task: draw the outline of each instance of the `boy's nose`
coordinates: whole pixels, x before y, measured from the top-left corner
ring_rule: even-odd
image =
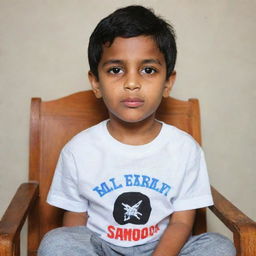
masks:
[[[124,89],[129,90],[133,90],[140,89],[141,87],[140,83],[139,83],[138,79],[137,79],[134,77],[130,77],[125,81],[124,85]]]

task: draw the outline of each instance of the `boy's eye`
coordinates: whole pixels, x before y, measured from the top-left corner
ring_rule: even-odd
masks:
[[[142,73],[149,74],[153,74],[157,72],[155,68],[148,67],[144,67],[146,68],[143,68]]]
[[[114,74],[119,74],[123,72],[121,68],[115,67],[111,68],[108,70],[109,73]]]

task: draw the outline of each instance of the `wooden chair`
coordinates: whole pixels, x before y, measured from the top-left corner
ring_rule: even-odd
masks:
[[[46,232],[61,225],[63,212],[62,210],[50,206],[45,202],[56,164],[60,151],[64,144],[73,136],[82,130],[108,118],[108,113],[102,101],[95,98],[92,91],[81,92],[56,100],[45,102],[38,98],[33,98],[31,106],[30,143],[29,182],[25,183],[20,186],[0,222],[0,256],[15,256],[20,255],[20,231],[28,215],[28,256],[35,256],[41,239]],[[234,242],[237,249],[237,255],[242,256],[251,256],[256,255],[256,224],[246,216],[228,201],[213,188],[214,205],[210,208],[217,216],[234,234]],[[173,125],[189,133],[201,144],[199,105],[198,100],[194,99],[190,99],[187,101],[181,101],[170,97],[162,102],[157,114],[157,118]],[[196,221],[194,227],[194,233],[198,234],[206,231],[206,209],[199,209],[197,213]]]

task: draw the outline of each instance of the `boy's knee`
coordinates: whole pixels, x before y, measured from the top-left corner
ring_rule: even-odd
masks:
[[[69,233],[67,229],[68,228],[62,227],[51,230],[47,233],[46,233],[41,242],[38,251],[38,256],[47,256],[60,255],[64,255],[61,253],[61,249],[66,247],[67,243],[67,241],[70,241]],[[60,254],[55,254],[58,252]]]
[[[231,240],[224,236],[220,234],[216,233],[207,233],[207,234],[209,241],[209,248],[216,248],[214,249],[217,253],[217,255],[230,256],[235,256],[236,254],[236,250]]]

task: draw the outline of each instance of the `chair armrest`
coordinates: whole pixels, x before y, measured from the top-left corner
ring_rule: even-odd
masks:
[[[39,195],[39,187],[38,183],[34,182],[26,183],[21,184],[9,205],[0,222],[0,256],[6,256],[13,255],[13,251],[19,251],[19,244],[14,246],[15,242],[19,243],[19,238],[21,229],[25,221],[29,211],[35,202]]]
[[[214,188],[212,186],[212,192],[214,203],[214,205],[209,207],[212,212],[233,232],[234,241],[237,252],[237,256],[249,256],[256,255],[256,223],[248,217],[242,212],[223,196]]]

